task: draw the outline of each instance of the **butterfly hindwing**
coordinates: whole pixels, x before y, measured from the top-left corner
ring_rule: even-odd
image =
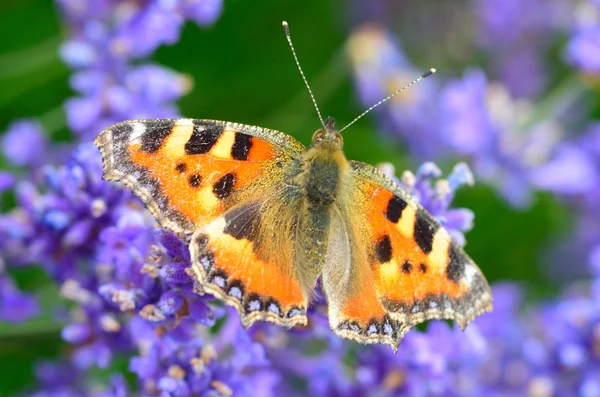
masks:
[[[134,120],[116,124],[103,131],[95,141],[103,156],[105,179],[119,181],[131,188],[145,203],[162,227],[170,229],[181,237],[192,235],[190,246],[192,261],[191,273],[204,291],[210,292],[238,310],[243,323],[247,326],[258,320],[265,320],[288,326],[306,323],[307,298],[291,260],[293,244],[290,202],[286,201],[285,178],[293,169],[305,148],[291,137],[280,132],[241,124],[208,120],[184,119],[156,119],[152,120]]]
[[[192,269],[197,279],[207,292],[211,293],[237,309],[244,326],[248,326],[257,320],[268,321],[288,327],[298,324],[306,324],[307,320],[306,315],[308,291],[305,291],[299,279],[298,268],[294,266],[294,212],[283,205],[285,192],[285,188],[234,207],[197,231],[192,238],[190,249],[193,264]]]
[[[343,205],[332,211],[329,244],[325,264],[322,275],[322,287],[327,297],[329,322],[332,329],[339,336],[362,343],[385,343],[396,349],[403,335],[407,329],[406,325],[392,318],[382,303],[378,293],[375,277],[369,264],[365,251],[361,249],[359,233],[361,233],[360,225],[351,221],[349,207]]]
[[[133,190],[144,202],[161,225],[180,235],[191,234],[197,225],[206,223],[223,213],[234,204],[265,188],[281,181],[285,168],[306,149],[291,137],[280,132],[257,127],[221,121],[190,119],[152,119],[148,120],[132,120],[116,124],[104,130],[95,141],[102,154],[104,165],[104,179],[120,181]]]

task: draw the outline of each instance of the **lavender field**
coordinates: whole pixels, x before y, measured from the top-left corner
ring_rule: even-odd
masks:
[[[293,0],[4,0],[0,5],[0,343],[0,396],[64,397],[353,396],[600,396],[600,0],[487,0],[429,1],[387,0],[309,1]],[[343,132],[346,157],[380,166],[441,223],[479,266],[492,287],[494,310],[477,318],[464,331],[450,321],[431,321],[407,332],[396,354],[386,345],[363,345],[337,337],[329,328],[326,299],[319,292],[308,311],[309,326],[287,329],[263,322],[244,330],[237,312],[210,295],[198,295],[186,270],[191,265],[188,247],[167,230],[160,229],[141,201],[124,186],[102,180],[102,161],[93,140],[108,125],[127,119],[185,117],[231,121],[281,130],[307,145],[320,124],[280,26],[283,19],[289,22],[300,61],[324,116],[333,116],[341,127],[369,107],[434,66],[438,72],[382,105]]]

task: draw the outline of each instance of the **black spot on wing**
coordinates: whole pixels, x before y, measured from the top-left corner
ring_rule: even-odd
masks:
[[[405,261],[402,265],[401,268],[403,272],[403,273],[407,274],[411,273],[412,269],[412,265],[409,261]]]
[[[223,232],[237,239],[243,239],[254,240],[257,233],[260,220],[260,205],[254,204],[249,205],[242,205],[234,208],[225,214],[225,221],[226,223]]]
[[[426,273],[427,271],[427,266],[423,263],[422,262],[419,266],[419,271],[420,269],[421,273]]]
[[[212,190],[216,197],[220,199],[224,199],[231,195],[236,181],[236,175],[233,173],[228,173],[215,182]]]
[[[235,139],[231,149],[231,155],[233,159],[240,160],[247,160],[248,158],[249,152],[252,146],[252,137],[249,135],[237,132],[235,135]]]
[[[194,242],[196,244],[199,251],[203,251],[207,246],[208,242],[208,236],[203,234],[199,234],[195,239]]]
[[[427,215],[420,211],[419,211],[416,216],[414,228],[414,238],[416,242],[425,254],[429,254],[431,252],[433,243],[433,238],[439,227],[439,225],[430,219]]]
[[[141,145],[139,150],[149,154],[154,153],[159,150],[166,138],[172,133],[174,125],[174,120],[166,120],[162,122],[154,124],[152,123],[144,124],[145,130],[140,137]]]
[[[446,274],[447,278],[457,284],[463,275],[465,270],[465,264],[468,260],[464,254],[460,250],[460,249],[453,244],[450,244],[448,254],[449,258],[449,262],[446,268]]]
[[[187,155],[205,154],[209,152],[218,140],[223,131],[223,126],[207,122],[199,122],[194,122],[193,132],[190,138],[185,145],[185,151]]]
[[[402,212],[407,205],[407,203],[403,200],[397,196],[393,196],[389,201],[386,210],[385,215],[387,219],[394,223],[398,222],[401,216]]]
[[[202,180],[202,178],[200,174],[193,174],[188,177],[188,181],[189,185],[193,188],[197,188],[200,187]]]
[[[377,258],[380,263],[385,263],[390,261],[392,257],[392,248],[390,238],[388,235],[384,235],[376,244],[375,251]]]
[[[182,162],[181,162],[176,165],[175,170],[180,173],[184,173],[185,172],[187,168],[187,164]]]

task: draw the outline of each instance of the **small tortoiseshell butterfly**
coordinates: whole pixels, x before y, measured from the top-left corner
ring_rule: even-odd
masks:
[[[287,327],[306,324],[309,299],[319,277],[328,302],[330,326],[337,335],[363,343],[385,343],[396,349],[404,333],[415,325],[429,319],[454,319],[464,328],[475,316],[492,309],[492,296],[488,285],[480,270],[433,217],[395,183],[370,164],[347,160],[342,150],[343,140],[332,119],[328,118],[314,134],[311,145],[307,148],[290,136],[275,130],[222,121],[187,119],[132,120],[119,123],[104,130],[95,140],[104,160],[104,179],[122,182],[143,200],[160,225],[189,241],[192,264],[190,273],[204,290],[237,309],[243,325],[247,327],[257,321],[268,321]],[[289,31],[284,23],[290,44]]]

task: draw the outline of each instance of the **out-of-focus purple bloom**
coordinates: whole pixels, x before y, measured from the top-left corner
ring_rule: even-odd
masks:
[[[37,377],[42,387],[41,391],[31,394],[31,397],[78,397],[82,396],[97,397],[126,397],[130,395],[127,384],[121,375],[114,375],[110,377],[107,387],[98,388],[98,385],[90,384],[86,384],[84,373],[64,362],[55,363],[51,362],[41,362],[36,366],[35,371]]]
[[[560,195],[569,196],[592,193],[591,192],[600,185],[600,168],[595,160],[584,148],[576,145],[566,143],[561,145],[557,148],[554,156],[547,162],[533,171],[531,177],[532,182],[540,189],[552,191]]]
[[[600,245],[600,203],[597,199],[600,195],[600,124],[596,123],[590,126],[576,138],[558,144],[547,162],[533,170],[531,180],[540,189],[549,191],[563,198],[573,207],[576,214],[576,224],[575,231],[567,244],[569,252],[568,256],[573,257],[580,266],[572,266],[565,270],[574,271],[581,270],[582,265],[588,264],[588,272],[596,273],[596,251]]]
[[[201,25],[210,25],[214,23],[222,13],[223,7],[223,0],[180,0],[180,7],[184,16],[195,21]]]
[[[534,0],[530,1],[508,0],[474,0],[477,18],[479,47],[488,54],[490,72],[493,77],[503,83],[514,97],[522,97],[533,98],[538,97],[546,87],[549,72],[544,61],[549,55],[550,49],[553,43],[559,36],[561,31],[567,27],[571,18],[569,10],[569,2],[565,0]]]
[[[39,310],[38,304],[33,295],[24,293],[18,290],[12,281],[7,276],[3,274],[3,268],[5,265],[2,258],[0,258],[0,322],[5,321],[7,322],[18,323],[22,322],[38,314]]]
[[[594,74],[600,73],[600,23],[596,26],[594,26],[583,28],[575,33],[568,45],[566,55],[568,61],[575,67],[585,73]]]
[[[355,76],[355,82],[361,102],[366,107],[371,106],[402,87],[424,72],[412,66],[403,53],[398,42],[384,29],[373,25],[364,25],[354,31],[348,42],[348,51]],[[434,76],[426,79],[420,83],[418,88],[411,88],[399,94],[376,111],[383,115],[381,121],[383,131],[392,131],[400,135],[412,152],[422,158],[430,158],[439,154],[440,146],[435,144],[435,138],[436,112],[431,100],[436,90],[437,85]]]
[[[17,166],[27,166],[31,167],[40,165],[46,160],[46,156],[48,149],[48,143],[43,130],[40,124],[31,120],[21,120],[12,123],[4,134],[2,141],[2,148],[4,156],[13,164]]]
[[[15,176],[11,173],[2,171],[0,171],[0,193],[1,193],[12,188],[15,184],[16,180]]]
[[[431,78],[404,93],[387,108],[379,109],[383,126],[400,135],[408,143],[411,153],[427,159],[438,159],[455,155],[468,157],[481,180],[496,186],[512,204],[525,207],[530,201],[532,188],[529,173],[530,169],[544,162],[561,131],[559,124],[552,117],[543,122],[532,120],[532,105],[527,101],[513,99],[501,85],[488,82],[484,72],[477,68],[466,72],[463,78],[449,81],[438,90],[439,84],[429,82]],[[385,31],[371,26],[358,28],[350,41],[350,50],[359,93],[363,101],[372,104],[397,88],[389,89],[399,75],[412,68],[397,45]]]
[[[567,18],[568,3],[564,0],[535,0],[524,2],[517,0],[475,0],[479,26],[479,38],[484,46],[507,46],[527,42],[532,46],[537,43],[549,40],[548,33],[564,26]]]
[[[545,161],[554,146],[556,138],[560,132],[560,128],[556,120],[548,119],[543,122],[530,122],[530,107],[529,102],[513,100],[501,86],[490,84],[481,70],[470,70],[459,80],[448,83],[441,92],[440,105],[440,138],[447,144],[449,149],[462,156],[469,156],[480,180],[497,186],[510,203],[519,206],[526,206],[530,201],[532,188],[530,178],[531,169]]]
[[[575,17],[572,25],[570,38],[565,51],[565,55],[567,62],[583,73],[597,75],[600,71],[600,32],[600,3],[593,0],[586,0],[578,3],[574,8]]]
[[[199,1],[180,0],[168,1],[155,0],[141,3],[132,1],[116,2],[83,3],[70,0],[60,0],[60,5],[71,32],[71,38],[62,46],[61,54],[65,62],[77,71],[71,80],[71,85],[81,96],[69,100],[65,103],[68,125],[84,140],[92,138],[103,128],[124,119],[158,117],[175,117],[179,114],[173,103],[188,91],[191,85],[189,78],[161,66],[145,64],[133,66],[133,60],[150,56],[160,45],[178,42],[185,18],[190,18],[202,25],[210,25],[219,17],[222,4],[221,0]]]

